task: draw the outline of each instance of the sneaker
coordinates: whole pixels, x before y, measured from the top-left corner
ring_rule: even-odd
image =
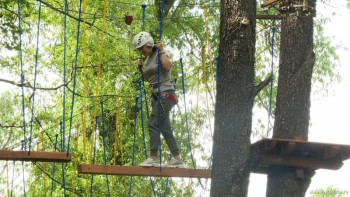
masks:
[[[145,160],[140,164],[139,165],[139,166],[146,167],[159,167],[159,163],[158,161],[151,158],[148,158]]]
[[[173,168],[185,168],[185,167],[182,160],[178,160],[174,158],[173,158],[165,165],[164,166],[164,167]]]

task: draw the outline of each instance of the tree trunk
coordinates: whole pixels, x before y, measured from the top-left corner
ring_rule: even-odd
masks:
[[[310,114],[310,101],[311,83],[314,61],[315,63],[315,55],[313,51],[313,19],[311,15],[307,16],[299,13],[287,13],[282,20],[281,28],[280,59],[276,105],[275,123],[274,128],[273,138],[279,138],[292,139],[296,137],[300,137],[307,140]],[[314,174],[314,170],[304,170],[304,178],[300,179],[296,178],[296,168],[276,167],[268,173],[267,192],[266,196],[273,197],[282,196],[286,197],[291,196],[304,196]],[[294,5],[301,5],[302,1],[293,1]]]
[[[254,91],[254,75],[255,32],[256,0],[237,1],[239,0],[223,0],[221,3],[220,45],[219,52],[219,65],[217,71],[217,101],[215,111],[214,142],[213,149],[213,160],[211,186],[211,197],[222,196],[246,196],[247,194],[249,179],[249,169],[247,163],[250,151],[250,140]]]

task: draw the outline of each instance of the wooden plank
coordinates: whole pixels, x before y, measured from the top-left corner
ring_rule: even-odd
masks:
[[[0,150],[0,160],[5,160],[24,161],[43,162],[70,162],[71,160],[71,155],[69,154],[67,158],[67,152],[45,152],[31,151],[29,156],[28,151],[20,151],[4,150]]]
[[[211,178],[211,171],[204,169],[198,169],[176,168],[161,168],[160,172],[160,168],[152,167],[146,168],[148,167],[130,166],[107,165],[98,165],[82,164],[78,166],[78,173],[83,174],[101,174],[112,175],[135,176],[145,176],[168,177],[176,177],[199,178]]]
[[[320,169],[320,168],[324,169],[337,170],[341,168],[343,164],[343,162],[339,160],[329,160],[325,161],[317,159],[305,158],[300,157],[282,156],[273,155],[261,154],[262,155],[258,155],[258,160],[259,160],[261,164],[268,165],[276,165],[294,167],[299,168],[303,168]]]
[[[281,155],[285,155],[290,153],[295,150],[296,144],[295,142],[290,142],[282,144],[280,152]]]
[[[329,147],[325,147],[322,157],[325,160],[338,156],[340,152],[340,147],[338,146],[333,146]]]
[[[276,142],[274,141],[265,141],[261,140],[263,141],[259,141],[251,145],[251,152],[265,153],[266,152],[270,151],[274,149],[276,145]]]
[[[263,2],[261,5],[262,9],[264,7],[266,7],[273,4],[277,2],[279,0],[268,0],[270,1]]]
[[[302,140],[290,139],[283,139],[271,138],[268,138],[261,140],[252,144],[253,147],[257,145],[268,143],[275,142],[278,144],[289,143],[289,142],[296,143],[295,151],[308,152],[318,152],[323,151],[325,147],[334,146],[338,146],[340,147],[340,151],[343,152],[347,156],[350,151],[350,145],[340,144],[329,143],[315,142],[306,141]],[[345,158],[348,159],[348,157]]]

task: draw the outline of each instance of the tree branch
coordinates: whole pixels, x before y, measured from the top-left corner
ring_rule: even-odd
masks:
[[[4,125],[0,124],[0,127],[3,128],[22,128],[22,126],[10,125]]]
[[[271,82],[271,77],[269,77],[267,78],[255,87],[254,97],[266,86]]]
[[[9,133],[9,135],[5,143],[2,145],[1,150],[4,150],[5,148],[8,144],[12,136],[12,133],[14,132],[11,131],[13,127],[10,127],[11,129]],[[0,126],[2,127],[1,124]]]
[[[41,1],[42,3],[43,4],[47,6],[47,7],[52,9],[53,10],[62,14],[65,14],[64,11],[57,8],[47,2],[43,1]],[[101,28],[95,26],[94,23],[95,22],[91,23],[85,20],[81,19],[80,18],[81,22],[84,22],[90,26],[90,27],[94,27],[96,29],[100,31],[102,31],[102,29],[99,29]],[[77,21],[80,21],[78,20],[80,19],[72,15],[67,12],[67,16]],[[106,31],[103,33],[105,33],[115,39],[118,40],[117,38]],[[94,19],[93,21],[95,21],[95,16],[94,14]],[[40,0],[36,0],[38,1]]]
[[[17,83],[17,82],[5,79],[1,79],[0,77],[0,82],[3,82],[8,83],[12,85],[19,86],[17,87],[22,87],[21,83]],[[64,86],[64,84],[63,84],[59,85],[60,86],[50,88],[46,87],[36,87],[36,89],[41,90],[56,90]],[[33,88],[33,86],[28,82],[26,83],[25,84],[24,82],[23,87],[28,88],[34,89]],[[70,81],[66,84],[67,86]]]

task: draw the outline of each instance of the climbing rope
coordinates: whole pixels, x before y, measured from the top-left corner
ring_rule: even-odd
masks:
[[[64,192],[64,196],[66,196],[66,192],[65,181],[65,173],[64,164],[62,161],[61,165],[62,173],[62,181]],[[63,153],[64,144],[63,139],[64,139],[63,134],[63,127],[62,129],[63,124],[64,123],[60,122],[60,126],[61,142],[61,150]]]
[[[70,146],[71,131],[73,119],[74,103],[75,95],[76,81],[77,63],[78,65],[77,59],[78,61],[79,43],[80,28],[81,14],[82,0],[80,0],[79,9],[78,25],[77,30],[77,41],[76,46],[75,63],[74,72],[73,89],[72,99],[71,108],[71,114],[69,132],[68,139],[67,156],[67,157],[69,156]],[[63,128],[63,153],[64,151],[64,146],[65,132],[65,128]]]
[[[106,166],[107,164],[106,148],[105,138],[105,134],[104,121],[104,114],[103,105],[103,101],[101,101],[101,108],[102,128],[103,143],[104,149],[104,162]],[[109,196],[111,196],[110,190],[109,183],[108,175],[106,175],[106,177],[108,192]]]
[[[96,124],[95,125],[95,129],[94,133],[95,133],[94,137],[94,141],[93,156],[93,164],[95,164],[95,159],[96,149],[97,133],[98,117],[97,115],[95,119]],[[92,174],[91,178],[90,193],[90,197],[92,197],[93,191],[93,182],[94,174]]]
[[[209,58],[210,67],[210,71],[213,85],[214,103],[215,106],[215,85],[214,83],[215,79],[214,81],[213,65],[211,55],[212,57],[211,51],[209,37],[208,25],[207,16],[207,6],[205,5],[203,6],[204,16],[205,26],[207,42]]]
[[[181,69],[182,75],[182,86],[184,101],[185,115],[186,127],[187,131],[188,147],[190,152],[192,163],[194,168],[196,169],[196,165],[194,160],[192,152],[190,136],[189,132],[188,121],[187,115],[186,98],[186,93],[184,83],[185,85],[184,78],[184,70],[183,65],[182,58],[180,58]]]
[[[31,150],[32,136],[33,125],[34,113],[35,94],[36,88],[37,69],[38,61],[38,57],[39,39],[40,29],[41,11],[41,0],[39,0],[39,13],[38,20],[37,37],[36,50],[35,61],[34,76],[33,93],[33,98],[32,102],[31,117],[30,131],[29,146],[29,150],[28,154],[30,155]]]
[[[84,163],[87,163],[86,150],[86,120],[85,118],[86,114],[84,110],[81,114],[82,121],[83,127],[83,157]],[[85,175],[86,179],[85,178],[86,191],[89,191],[90,190],[89,187],[90,186],[88,180],[87,175]]]
[[[6,177],[7,191],[7,196],[11,195],[10,194],[9,187],[9,172],[8,161],[6,161],[6,171],[7,177]]]
[[[22,166],[23,180],[23,193],[24,197],[26,197],[26,191],[25,178],[24,167],[25,169],[24,162],[23,160],[22,162]]]
[[[55,175],[55,162],[53,163],[52,176],[51,191],[51,197],[53,196],[54,179]],[[55,142],[54,149],[56,153],[57,147],[58,133],[57,135],[56,133],[55,138]],[[35,196],[34,194],[33,196]]]
[[[83,0],[83,111],[81,116],[82,116],[82,127],[83,139],[83,159],[84,163],[87,163],[86,143],[86,120],[87,100],[87,76],[86,55],[86,0]],[[85,180],[86,187],[86,191],[90,191],[89,186],[87,175],[85,175],[86,179]]]
[[[114,150],[113,165],[116,165],[117,149],[117,139],[119,139],[120,150],[121,154],[121,161],[123,166],[124,164],[123,150],[122,133],[122,126],[120,118],[120,96],[118,92],[117,95],[117,101],[116,118],[115,116],[116,124],[114,147]],[[126,197],[128,195],[126,179],[124,175],[123,178],[124,189],[126,193]],[[112,176],[111,184],[112,182],[111,191],[111,195],[115,197],[113,189],[114,185],[114,177],[116,176]]]
[[[209,123],[210,134],[213,141],[213,134],[212,130],[210,114],[210,110],[208,98],[208,92],[209,88],[207,83],[206,66],[206,58],[205,47],[204,45],[202,49],[203,61],[202,59],[203,67],[203,74],[204,82],[206,93],[206,97],[207,111],[207,115],[209,120],[208,125]]]
[[[270,87],[269,104],[268,117],[267,134],[266,138],[267,137],[268,139],[269,133],[269,128],[270,122],[271,110],[272,100],[273,84],[273,65],[274,61],[273,63],[274,53],[274,39],[276,28],[277,27],[273,27],[272,30],[271,47],[271,72],[270,76],[271,80]]]
[[[13,161],[13,171],[12,175],[11,188],[11,192],[10,196],[12,197],[13,191],[13,185],[15,173],[15,161]]]
[[[148,158],[147,154],[147,150],[145,137],[144,126],[144,119],[143,112],[142,91],[142,80],[140,80],[139,83],[139,89],[140,105],[141,120],[142,132],[143,141],[144,151],[145,156],[146,160]]]
[[[135,155],[136,139],[136,134],[137,118],[137,114],[138,108],[137,106],[139,97],[136,97],[135,99],[134,120],[134,128],[133,141],[133,145],[132,162],[132,166],[134,166]],[[131,196],[132,185],[133,181],[133,176],[130,177],[129,190],[129,197]]]
[[[104,4],[103,19],[102,27],[101,32],[100,42],[99,59],[99,63],[97,75],[96,87],[96,91],[95,95],[96,95],[94,103],[94,107],[93,116],[94,118],[97,114],[97,107],[99,96],[98,98],[99,92],[100,79],[101,71],[102,60],[103,48],[103,41],[105,28],[105,24],[107,7],[107,0],[104,0]],[[91,164],[93,142],[92,144],[91,142],[90,151],[90,162]],[[95,127],[96,123],[95,120],[93,124]],[[91,138],[92,140],[94,136],[92,134]]]
[[[199,107],[199,92],[200,76],[200,67],[197,67],[197,95],[195,115],[195,122],[194,137],[193,144],[194,146],[196,141],[198,130],[199,125],[198,121]],[[193,155],[195,155],[195,149],[193,149]]]
[[[173,108],[172,113],[172,123],[171,130],[174,131],[175,117],[175,108]],[[165,189],[163,193],[163,197],[165,197],[167,193],[167,190],[169,182],[169,177],[167,177],[166,182],[166,184]],[[176,86],[177,78],[174,78],[173,82],[175,91],[176,91]],[[171,154],[168,159],[169,160],[171,160]],[[164,147],[166,147],[165,145]]]
[[[182,85],[184,101],[185,115],[186,126],[187,132],[188,146],[190,153],[191,158],[194,169],[196,169],[196,163],[195,163],[192,151],[191,145],[191,141],[189,132],[188,121],[187,115],[186,100],[186,93],[184,83],[185,85],[184,78],[184,68],[182,60],[182,58],[180,58],[181,69],[182,77]],[[203,189],[204,188],[200,179],[198,177],[198,180]]]
[[[44,185],[44,193],[46,197],[47,195],[47,183],[45,173],[42,173],[42,177]],[[41,150],[44,151],[45,149],[44,133],[42,131],[41,133],[41,146],[42,144]],[[46,168],[46,163],[44,162],[43,161],[42,168],[44,172]]]
[[[62,124],[63,130],[63,150],[62,150],[64,153],[65,129],[65,116],[66,112],[65,108],[66,104],[66,97],[65,93],[66,89],[66,45],[67,41],[66,36],[67,27],[66,20],[67,22],[66,18],[67,14],[68,4],[67,0],[65,0],[65,4],[64,19],[64,54],[63,71],[63,106],[63,121],[62,119],[63,126]]]
[[[34,179],[34,183],[32,196],[35,196],[36,189],[38,176],[38,166],[36,165],[35,164],[34,177],[35,175]],[[36,147],[37,147],[36,150],[39,151],[39,144],[37,144]]]
[[[157,94],[159,98],[161,96],[160,91],[160,86],[161,88],[160,81],[160,68],[161,64],[160,59],[160,53],[158,49],[157,52],[157,64],[158,62],[157,69],[157,76],[158,94]],[[162,35],[162,34],[163,14],[165,1],[163,0],[162,0],[161,9],[160,23],[159,34],[159,39],[157,40],[161,41]],[[160,127],[161,121],[160,123],[161,105],[161,99],[158,99],[158,126],[159,142],[161,142],[161,134]],[[161,161],[162,163],[162,148],[161,143],[159,143],[159,147],[160,157],[159,161],[160,165],[160,172],[162,168]]]
[[[20,162],[22,163],[22,167],[23,181],[23,196],[26,197],[26,191],[25,176],[25,172],[24,174],[25,169],[23,168],[25,168],[24,163],[24,161]],[[22,140],[21,144],[22,143],[21,151],[22,150],[24,149],[24,140]]]
[[[73,172],[72,185],[72,192],[74,195],[76,188],[76,182],[78,170],[78,160],[79,154],[78,150],[79,146],[78,148],[79,134],[79,125],[77,125],[76,128],[77,134],[76,132],[75,143],[76,141],[75,146],[75,151],[76,149],[75,153],[74,160],[75,171]]]
[[[86,57],[86,0],[83,0],[83,103],[82,122],[83,126],[82,130],[83,136],[83,159],[85,164],[87,162],[86,153],[86,118],[87,100],[86,102],[87,96],[87,86],[86,84],[87,80],[86,74],[87,76]]]
[[[20,0],[18,0],[18,13],[19,31],[19,52],[20,58],[21,76],[21,80],[22,98],[22,104],[23,122],[23,126],[24,144],[24,150],[26,150],[26,130],[25,115],[25,111],[24,94],[24,81],[23,66],[22,49],[22,38],[21,21],[21,13],[20,4]],[[11,191],[11,197],[12,195],[12,189]]]
[[[146,30],[145,29],[144,25],[145,23],[145,10],[147,6],[146,4],[142,4],[142,31]],[[145,102],[146,106],[147,118],[149,118],[149,113],[147,101],[146,91],[144,88]],[[140,69],[141,74],[141,78],[143,87],[145,87],[144,80],[144,75],[142,67]],[[140,59],[142,59],[142,53],[140,53]]]

